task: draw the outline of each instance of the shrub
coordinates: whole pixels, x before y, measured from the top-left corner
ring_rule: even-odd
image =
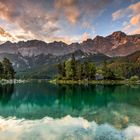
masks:
[[[136,76],[133,76],[129,79],[132,81],[138,81],[139,79],[139,77],[135,75]]]
[[[60,75],[56,75],[55,74],[54,79],[59,80],[63,79],[62,78],[62,76]]]

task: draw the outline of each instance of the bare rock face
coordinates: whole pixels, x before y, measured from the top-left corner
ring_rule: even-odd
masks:
[[[0,45],[0,60],[4,57],[8,57],[12,61],[14,65],[17,69],[30,68],[34,66],[39,64],[41,65],[49,63],[58,63],[62,58],[66,58],[70,57],[70,54],[75,53],[77,54],[77,58],[82,59],[80,58],[86,57],[90,57],[94,55],[103,54],[110,57],[121,56],[126,56],[140,50],[140,34],[138,35],[127,35],[121,31],[117,31],[108,36],[104,37],[100,36],[97,36],[93,39],[88,39],[85,41],[81,43],[73,43],[69,45],[68,45],[63,42],[57,42],[47,43],[42,41],[36,40],[32,40],[24,42],[25,41],[21,41],[17,43],[6,42]],[[76,53],[79,52],[81,53]]]
[[[136,35],[126,35],[125,33],[118,31],[120,32],[115,32],[111,35],[105,38],[109,38],[108,39],[112,44],[112,45],[109,52],[108,51],[107,55],[114,56],[125,56],[133,53],[140,50],[140,36]]]
[[[104,54],[112,57],[117,56],[126,56],[140,50],[140,35],[127,35],[124,33],[120,31],[116,32],[115,32],[110,35],[106,37],[98,36],[96,36],[93,40],[89,39],[80,44],[81,48],[81,50],[87,53],[89,53],[89,52],[93,54],[98,53],[102,53]]]
[[[89,39],[80,44],[78,43],[73,43],[70,45],[68,45],[62,42],[58,42],[46,43],[42,41],[36,40],[32,40],[25,42],[22,41],[17,43],[6,42],[6,43],[0,45],[0,53],[17,54],[17,53],[25,57],[25,56],[28,57],[37,56],[41,54],[47,55],[50,54],[58,56],[60,56],[68,54],[80,49],[82,51],[86,53],[96,54],[97,52],[102,53],[106,55],[113,56],[125,56],[130,54],[136,51],[140,50],[140,35],[127,35],[124,33],[120,31],[116,32],[115,32],[108,36],[107,37],[97,36],[92,40],[93,39]]]

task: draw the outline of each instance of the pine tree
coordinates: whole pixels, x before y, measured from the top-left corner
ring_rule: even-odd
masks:
[[[88,79],[92,80],[96,78],[95,77],[96,69],[94,64],[89,62],[88,65]]]
[[[64,62],[61,64],[62,63],[58,64],[58,72],[61,77],[65,77],[66,75],[65,66],[65,62]]]
[[[13,68],[12,64],[9,59],[5,58],[4,58],[2,63],[3,65],[3,78],[6,79],[14,79],[15,75],[15,72]]]
[[[0,63],[0,79],[4,78],[3,77],[3,66],[1,62]]]
[[[71,60],[66,61],[65,65],[66,75],[67,79],[71,79],[72,80],[76,79],[76,68],[77,60],[76,62],[75,57],[73,53]]]
[[[73,72],[73,71],[71,67],[71,60],[67,60],[69,61],[66,61],[65,66],[66,74],[66,78],[70,80],[71,78],[72,80]]]
[[[88,62],[86,60],[83,65],[83,75],[84,79],[88,79],[89,72],[88,74],[89,71],[88,68]]]
[[[77,62],[76,67],[76,79],[78,80],[82,80],[83,65],[79,62]]]
[[[107,66],[107,62],[105,61],[104,60],[103,68],[102,68],[104,79],[112,80],[116,79],[116,78],[115,74],[113,70]]]
[[[76,62],[74,54],[72,54],[71,63],[71,71],[72,73],[71,78],[74,79],[75,79],[76,75],[76,66],[77,60]]]

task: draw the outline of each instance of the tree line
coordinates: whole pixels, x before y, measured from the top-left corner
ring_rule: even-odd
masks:
[[[15,77],[15,72],[13,67],[12,64],[9,59],[5,58],[4,58],[2,62],[0,62],[0,79],[14,79]]]
[[[59,75],[57,77],[58,79],[67,80],[85,80],[83,79],[90,80],[99,80],[96,78],[107,80],[123,80],[127,78],[130,78],[134,76],[138,79],[138,76],[133,75],[134,73],[130,75],[131,71],[129,70],[127,65],[122,65],[116,68],[114,67],[116,66],[112,65],[106,61],[104,61],[101,65],[97,66],[92,62],[87,61],[81,62],[77,60],[76,60],[74,55],[72,55],[71,59],[68,60],[63,62],[63,63],[58,64],[58,71]]]
[[[95,78],[95,75],[96,69],[94,64],[89,62],[84,62],[83,64],[76,60],[74,56],[74,55],[71,56],[73,57],[69,60],[62,63],[58,64],[59,78],[61,79],[76,80],[88,79],[90,80]]]

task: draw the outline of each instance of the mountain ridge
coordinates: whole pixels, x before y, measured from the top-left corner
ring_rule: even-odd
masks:
[[[64,60],[66,60],[70,58],[72,53],[76,53],[75,54],[79,60],[87,59],[92,60],[96,58],[97,62],[102,61],[104,57],[105,58],[118,57],[123,57],[131,54],[135,52],[140,51],[140,34],[132,35],[128,35],[120,31],[117,31],[112,33],[112,34],[105,37],[99,36],[97,36],[93,39],[86,39],[88,40],[81,42],[83,43],[73,43],[69,45],[61,41],[56,41],[49,43],[43,42],[45,41],[35,40],[22,41],[15,43],[13,43],[8,41],[0,45],[0,60],[1,60],[5,57],[9,58],[12,62],[16,70],[31,69],[29,68],[37,67],[42,65],[51,64],[56,64]],[[102,54],[104,55],[99,55]]]
[[[75,51],[80,48],[83,52],[88,53],[93,53],[93,54],[98,52],[112,57],[117,56],[125,56],[130,54],[136,51],[140,50],[140,34],[132,35],[128,35],[123,32],[119,31],[115,31],[117,32],[113,32],[112,34],[105,37],[101,36],[97,36],[93,39],[90,39],[90,38],[85,41],[84,41],[81,43],[77,43],[77,42],[69,44],[69,45],[61,41],[56,41],[49,43],[39,40],[34,40],[22,41],[15,43],[10,42],[8,41],[0,45],[0,54],[2,50],[2,48],[10,46],[8,48],[13,47],[15,50],[16,48],[15,53],[19,52],[20,54],[24,56],[33,55],[38,55],[42,53],[45,54],[51,54],[59,56],[59,55],[63,55],[74,52]],[[7,50],[6,50],[7,52],[9,51]],[[30,54],[28,53],[29,51],[30,53]],[[36,54],[35,52],[36,50]]]

